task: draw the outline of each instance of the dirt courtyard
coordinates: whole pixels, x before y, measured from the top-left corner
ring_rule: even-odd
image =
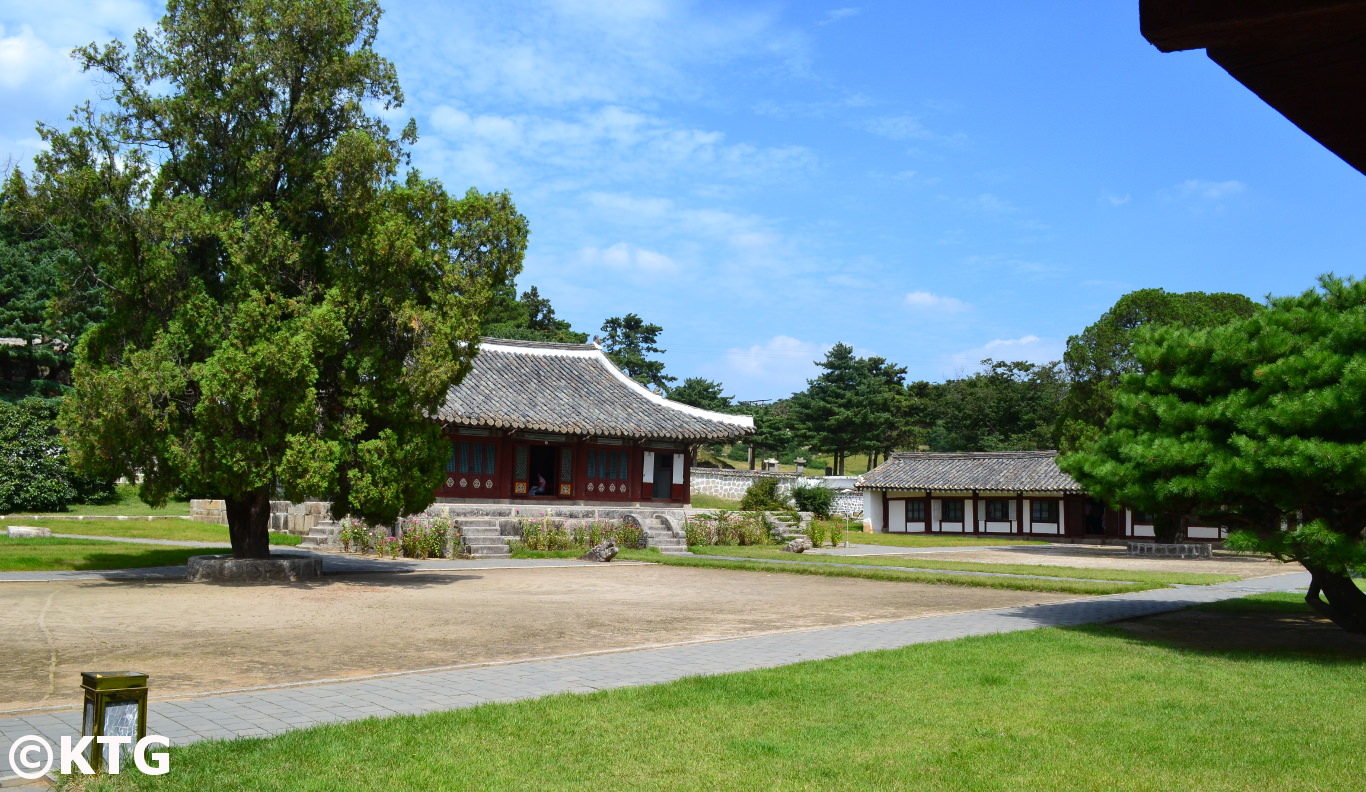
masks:
[[[283,683],[630,647],[1076,599],[1068,595],[793,575],[613,563],[569,568],[502,569],[386,575],[344,575],[296,585],[223,586],[182,582],[73,581],[49,583],[0,583],[0,661],[8,683],[0,689],[0,711],[79,704],[81,671],[133,670],[149,673],[154,698]]]

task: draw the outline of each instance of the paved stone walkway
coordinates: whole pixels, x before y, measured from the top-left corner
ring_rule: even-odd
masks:
[[[583,692],[667,682],[688,676],[729,673],[976,635],[1114,621],[1172,611],[1185,607],[1262,592],[1304,589],[1309,583],[1308,573],[1291,573],[1209,586],[1184,586],[1041,605],[966,612],[956,614],[685,643],[638,649],[419,671],[355,680],[327,680],[172,700],[153,700],[149,707],[149,732],[169,737],[173,746],[204,739],[272,735],[325,723],[456,709],[488,702],[521,700],[566,692]],[[28,734],[43,735],[55,745],[61,735],[79,735],[80,711],[9,713],[0,720],[0,763],[5,761],[13,740]],[[0,764],[0,782],[4,782],[9,768]]]

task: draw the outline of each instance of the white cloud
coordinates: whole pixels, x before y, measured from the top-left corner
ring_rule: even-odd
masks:
[[[711,87],[696,78],[699,70],[740,61],[779,64],[788,70],[805,62],[807,44],[801,32],[780,26],[776,12],[766,8],[725,6],[704,8],[685,0],[542,0],[530,3],[431,3],[419,13],[392,14],[381,33],[406,55],[396,58],[400,65],[414,63],[413,71],[403,71],[404,84],[418,104],[440,104],[454,93],[471,98],[485,97],[502,106],[568,107],[583,102],[622,103],[643,100],[706,97]]]
[[[943,361],[946,376],[960,376],[980,370],[981,361],[989,358],[1002,361],[1023,361],[1040,364],[1061,360],[1065,345],[1063,341],[1028,334],[1019,338],[994,339],[979,347],[967,350],[948,356]]]
[[[726,351],[724,357],[730,369],[742,378],[762,380],[776,393],[787,394],[800,387],[806,380],[815,376],[817,367],[815,361],[823,358],[830,345],[807,342],[785,335],[778,335],[763,343],[744,348],[733,348]]]
[[[677,272],[680,266],[670,257],[661,253],[637,247],[625,242],[619,242],[605,249],[591,247],[581,249],[578,261],[589,267],[603,267],[635,274],[646,274],[655,275]]]
[[[1173,187],[1162,191],[1160,195],[1166,200],[1185,205],[1189,210],[1197,214],[1206,211],[1223,212],[1227,201],[1247,191],[1248,185],[1238,180],[1217,181],[1189,179]]]
[[[1232,180],[1220,182],[1196,180],[1187,180],[1176,187],[1176,191],[1181,197],[1212,201],[1219,201],[1246,191],[1246,185],[1240,181]]]
[[[558,172],[600,184],[646,177],[710,178],[725,183],[748,187],[758,180],[787,179],[815,169],[817,157],[807,148],[796,146],[759,147],[748,143],[727,143],[723,132],[676,126],[663,119],[611,104],[565,116],[474,114],[448,104],[436,107],[429,116],[431,136],[424,145],[429,153],[451,163],[469,162],[504,169],[514,176],[524,170]]]
[[[17,32],[12,34],[0,24],[0,89],[16,90],[30,83],[49,82],[55,79],[66,82],[79,72],[65,52],[61,52],[38,37],[29,25],[22,25]]]
[[[921,315],[938,314],[951,314],[963,312],[970,308],[969,304],[956,298],[937,295],[927,291],[916,291],[906,294],[905,303]]]
[[[991,193],[983,193],[972,198],[960,200],[960,205],[971,210],[989,214],[1016,214],[1021,210],[1017,207]]]
[[[1132,197],[1128,194],[1120,195],[1107,191],[1102,191],[1101,195],[1098,202],[1114,207],[1118,207],[1129,203]]]
[[[909,115],[867,118],[856,123],[858,127],[879,136],[894,140],[908,140],[912,139],[927,140],[936,137],[916,118]]]
[[[826,16],[817,24],[822,25],[827,25],[856,16],[862,12],[862,8],[856,7],[844,7],[827,11]]]

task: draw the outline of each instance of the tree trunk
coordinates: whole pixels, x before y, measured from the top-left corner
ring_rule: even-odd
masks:
[[[754,444],[749,444],[747,454],[749,471],[755,470],[755,466],[756,456]]]
[[[1366,634],[1366,593],[1359,589],[1354,580],[1345,574],[1331,571],[1306,564],[1304,565],[1312,573],[1312,581],[1305,600],[1317,613],[1328,618],[1341,628],[1351,633]]]
[[[270,504],[268,488],[262,488],[235,498],[225,498],[225,507],[234,557],[241,559],[255,558],[262,559],[270,557],[269,534]]]
[[[1163,513],[1153,514],[1154,526],[1154,541],[1158,543],[1170,544],[1178,542],[1184,535],[1183,526],[1185,519],[1179,516]]]

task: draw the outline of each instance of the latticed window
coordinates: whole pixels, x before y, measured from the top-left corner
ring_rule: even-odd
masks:
[[[1031,519],[1034,522],[1047,523],[1058,523],[1058,502],[1055,500],[1031,500]]]
[[[997,522],[1010,521],[1010,505],[1008,500],[1002,499],[992,499],[985,501],[985,516],[987,521]]]
[[[493,444],[485,443],[476,443],[453,441],[447,462],[446,469],[447,473],[454,473],[480,475],[493,474],[496,469],[496,449]]]
[[[942,520],[948,522],[962,522],[964,518],[964,505],[962,500],[945,500],[942,505]]]
[[[627,480],[628,476],[628,461],[626,452],[612,451],[590,450],[588,454],[587,475],[589,479]]]
[[[923,522],[925,519],[925,501],[921,500],[913,500],[906,503],[906,518],[907,522]]]

